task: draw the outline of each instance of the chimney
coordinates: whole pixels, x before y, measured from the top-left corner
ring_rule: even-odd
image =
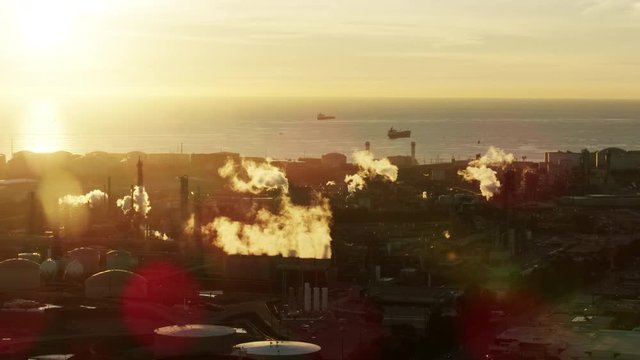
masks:
[[[139,158],[137,165],[137,171],[138,169],[137,178],[137,186],[142,187],[144,186],[143,171],[143,164],[140,157]]]
[[[365,149],[366,151],[370,151],[370,143],[371,142],[367,141],[365,143]]]
[[[413,140],[411,143],[411,155],[412,161],[415,165],[416,159],[415,152],[416,148],[416,144]]]

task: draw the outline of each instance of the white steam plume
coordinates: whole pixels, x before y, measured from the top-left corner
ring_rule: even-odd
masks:
[[[97,189],[91,191],[86,194],[82,195],[66,195],[58,199],[59,205],[64,205],[74,207],[85,205],[92,207],[96,206],[104,202],[108,197],[108,195],[102,191]]]
[[[152,235],[156,238],[160,240],[167,241],[173,241],[173,239],[169,237],[166,233],[163,233],[157,230],[152,232]]]
[[[504,150],[491,146],[485,155],[478,159],[470,161],[466,169],[458,171],[458,174],[463,177],[466,181],[472,181],[476,180],[480,182],[480,190],[483,196],[488,200],[500,191],[501,184],[496,175],[496,171],[489,167],[502,167],[511,163],[514,161],[514,155],[505,153]]]
[[[336,184],[336,182],[331,180],[329,181],[327,181],[325,186],[335,186]]]
[[[345,182],[350,193],[366,188],[366,183],[365,179],[372,178],[380,176],[386,180],[393,182],[397,181],[398,171],[398,167],[390,163],[390,161],[386,158],[376,160],[371,152],[365,150],[354,152],[353,156],[355,163],[359,166],[360,170],[355,174],[345,176]]]
[[[229,159],[225,165],[217,171],[220,176],[230,180],[232,189],[239,192],[248,192],[257,194],[265,190],[279,189],[286,193],[289,186],[287,178],[282,170],[272,165],[269,161],[259,164],[252,161],[242,161],[241,166],[246,172],[248,180],[240,179],[236,171],[236,165],[234,161]]]
[[[354,175],[346,175],[344,180],[347,185],[347,188],[349,193],[353,193],[357,191],[357,190],[361,190],[365,188],[366,184],[366,183],[364,179],[361,175],[357,174],[352,174]]]
[[[132,210],[138,213],[142,213],[146,217],[151,208],[149,196],[144,187],[135,186],[133,192],[133,200],[131,195],[127,195],[120,199],[118,199],[116,203],[118,207],[120,207],[124,213],[126,213]]]
[[[248,224],[225,217],[219,217],[201,228],[203,236],[212,239],[215,245],[221,248],[228,254],[261,255],[281,255],[285,257],[314,258],[323,259],[331,257],[331,244],[330,228],[332,213],[327,199],[317,197],[314,205],[304,206],[293,204],[288,193],[288,181],[283,171],[267,163],[259,165],[245,160],[240,166],[247,173],[248,180],[241,180],[236,172],[237,167],[232,161],[219,170],[220,175],[230,180],[233,189],[240,192],[256,193],[265,189],[280,189],[282,193],[278,210],[272,212],[264,208],[259,209]],[[194,225],[192,220],[186,225],[192,229]]]

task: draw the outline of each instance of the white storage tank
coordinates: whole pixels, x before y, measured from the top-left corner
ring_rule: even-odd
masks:
[[[112,250],[106,253],[106,268],[110,270],[113,269],[128,270],[132,270],[135,265],[134,258],[130,252],[123,250]]]
[[[239,355],[246,356],[252,359],[259,360],[281,359],[292,360],[303,360],[318,359],[321,347],[317,345],[309,343],[293,341],[258,341],[239,344],[234,347],[234,354]]]
[[[155,329],[154,344],[154,353],[157,358],[161,358],[175,356],[185,356],[195,354],[227,354],[232,350],[234,336],[236,332],[234,328],[216,325],[200,324],[191,324],[187,325],[180,325],[168,326]]]
[[[119,298],[123,295],[130,298],[146,298],[148,293],[148,283],[146,279],[140,275],[124,270],[107,270],[93,275],[85,280],[85,296],[89,298]]]
[[[35,262],[40,263],[41,259],[41,257],[40,253],[34,252],[32,253],[19,253],[17,257],[23,259],[25,259],[30,260]]]
[[[30,260],[15,258],[0,262],[0,292],[9,291],[32,290],[40,287],[40,267],[38,263]]]
[[[69,257],[80,262],[83,268],[83,273],[85,276],[89,276],[99,271],[100,251],[96,249],[91,248],[81,247],[82,248],[77,248],[68,252]]]

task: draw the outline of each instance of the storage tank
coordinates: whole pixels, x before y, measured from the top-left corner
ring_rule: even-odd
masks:
[[[40,264],[40,273],[42,278],[47,280],[51,280],[55,278],[57,274],[58,270],[58,265],[55,261],[51,259],[46,260]]]
[[[216,354],[226,354],[231,351],[236,330],[230,327],[204,324],[191,324],[187,325],[177,325],[162,327],[154,330],[154,353],[157,358],[162,358],[174,356],[186,356],[192,354],[201,354],[205,353]]]
[[[89,276],[99,271],[100,251],[96,249],[91,248],[81,247],[67,252],[71,259],[76,260],[80,262],[82,266],[84,271],[83,273],[85,276]]]
[[[260,360],[278,359],[291,360],[299,360],[318,359],[321,347],[317,345],[309,343],[292,341],[257,341],[253,342],[239,344],[234,347],[234,354],[247,356],[253,359]]]
[[[15,258],[0,262],[0,292],[9,291],[31,290],[39,288],[40,284],[40,267],[38,263],[30,260]]]
[[[77,260],[72,260],[72,261],[68,263],[65,269],[64,275],[64,279],[67,280],[76,280],[83,276],[84,272],[84,269],[82,264]]]
[[[41,259],[41,257],[40,253],[34,252],[32,253],[19,253],[17,257],[23,259],[25,259],[30,260],[35,262],[40,263]]]
[[[132,272],[124,270],[107,270],[93,275],[85,280],[85,296],[89,298],[119,298],[124,295],[129,298],[146,298],[148,293],[148,284],[145,278]]]
[[[131,270],[134,268],[135,264],[134,258],[130,252],[122,250],[112,250],[106,253],[106,268],[110,270],[113,269],[127,270]]]

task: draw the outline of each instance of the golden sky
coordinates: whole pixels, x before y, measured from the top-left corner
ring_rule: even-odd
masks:
[[[0,96],[133,96],[156,95],[269,96],[346,96],[589,98],[640,98],[640,0],[284,0],[114,0],[104,1],[70,0],[0,0]]]

